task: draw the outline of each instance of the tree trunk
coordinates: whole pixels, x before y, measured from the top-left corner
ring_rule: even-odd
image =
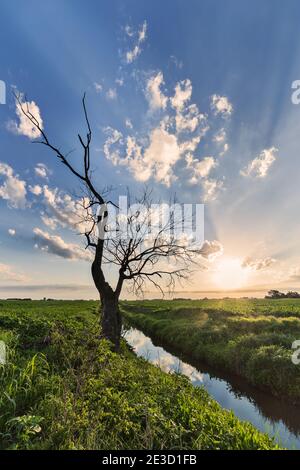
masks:
[[[122,324],[120,310],[119,312],[118,298],[112,289],[108,288],[104,294],[101,297],[102,310],[101,315],[101,321],[102,333],[103,337],[109,340],[114,344],[115,350],[119,350],[120,345],[121,333]]]
[[[112,342],[116,351],[119,350],[120,345],[122,322],[118,303],[121,285],[122,283],[119,284],[118,288],[115,292],[106,280],[101,266],[102,262],[103,244],[103,239],[99,238],[96,249],[95,258],[92,264],[92,276],[96,287],[100,295],[101,303],[101,335]]]

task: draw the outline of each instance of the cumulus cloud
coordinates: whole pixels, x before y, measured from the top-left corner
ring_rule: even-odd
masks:
[[[33,186],[29,185],[29,191],[33,194],[37,196],[39,196],[42,192],[43,191],[41,186],[39,185],[35,185]]]
[[[41,178],[48,179],[48,175],[52,173],[51,172],[46,165],[42,163],[38,163],[34,169],[36,176],[40,177]]]
[[[142,181],[146,181],[153,175],[156,181],[161,182],[169,186],[175,177],[171,169],[180,158],[180,148],[177,139],[173,134],[169,134],[164,128],[156,128],[151,132],[149,145],[145,148],[143,154],[141,148],[134,139],[129,137],[127,140],[127,154],[126,158],[127,164],[137,180]]]
[[[16,109],[17,121],[13,120],[9,121],[7,125],[8,130],[17,134],[25,136],[32,139],[36,139],[40,136],[40,132],[31,122],[25,115],[22,111],[20,104],[16,100]],[[24,101],[23,95],[20,96],[22,107],[34,116],[34,117],[38,122],[41,129],[43,129],[43,121],[41,115],[40,110],[37,104],[33,101]]]
[[[220,115],[223,117],[227,117],[231,115],[233,111],[233,107],[232,105],[226,96],[222,96],[215,94],[211,96],[211,108],[213,111],[215,115]]]
[[[14,170],[7,164],[0,162],[0,179],[3,183],[0,187],[0,197],[8,202],[9,207],[16,208],[25,208],[26,204],[26,196],[27,192],[26,187],[26,182],[20,179],[18,175],[14,174]]]
[[[213,137],[213,142],[215,142],[216,143],[218,147],[222,147],[220,151],[219,152],[219,156],[221,156],[221,157],[227,152],[229,148],[229,144],[226,141],[227,137],[226,130],[223,128],[222,128],[218,130]]]
[[[81,247],[75,244],[70,243],[66,243],[60,236],[56,235],[52,235],[38,228],[34,228],[33,233],[34,231],[35,246],[36,248],[46,252],[66,259],[73,260],[91,260],[91,253],[82,249]]]
[[[78,233],[84,233],[91,229],[91,211],[88,207],[88,199],[86,198],[74,199],[68,194],[56,188],[52,188],[47,185],[41,186],[37,185],[32,187],[30,185],[29,189],[33,194],[40,197],[43,205],[43,209],[41,212],[41,219],[46,226],[54,230],[59,226],[65,228],[70,228]]]
[[[219,241],[215,240],[211,241],[205,240],[202,245],[200,252],[201,256],[211,261],[215,259],[217,257],[223,254],[223,246]]]
[[[158,72],[158,73],[154,75],[147,80],[146,89],[146,95],[149,102],[150,108],[152,110],[161,109],[165,109],[167,104],[168,99],[161,90],[161,87],[164,83],[163,75],[162,72]]]
[[[207,202],[215,200],[218,196],[219,193],[224,187],[223,181],[215,179],[206,179],[202,182],[203,194],[203,198],[204,202]]]
[[[206,121],[208,117],[204,114],[199,112],[198,106],[195,103],[189,104],[191,99],[192,93],[192,85],[191,80],[187,79],[177,83],[175,87],[175,91],[174,95],[170,99],[171,107],[175,110],[176,114],[175,118],[176,130],[179,134],[183,132],[188,133],[186,132],[192,133],[198,129],[200,125],[202,125],[201,132],[199,136],[203,135],[207,132],[208,128]]]
[[[203,159],[199,160],[194,158],[192,154],[187,154],[186,158],[187,168],[191,170],[192,172],[192,176],[190,180],[191,184],[196,184],[199,180],[201,178],[205,178],[209,175],[211,170],[216,166],[216,162],[214,158],[210,156],[204,157]]]
[[[213,139],[217,144],[221,144],[221,143],[225,142],[226,138],[226,132],[224,128],[222,128],[214,135]]]
[[[42,219],[45,224],[52,229],[55,229],[58,225],[62,227],[68,227],[78,232],[83,233],[91,228],[91,223],[88,216],[87,209],[86,209],[88,201],[84,198],[80,200],[74,200],[70,195],[63,192],[56,188],[52,189],[46,185],[43,188],[43,201],[46,212],[42,212]]]
[[[223,147],[223,150],[219,153],[219,157],[220,156],[222,157],[229,149],[229,144],[227,143],[225,143]]]
[[[146,150],[144,156],[144,162],[147,167],[153,167],[155,174],[155,179],[158,181],[163,182],[168,186],[170,185],[171,181],[174,177],[172,173],[172,168],[179,159],[180,157],[180,149],[176,137],[160,127],[152,131],[149,147]]]
[[[122,165],[127,167],[138,181],[147,181],[151,178],[168,186],[176,179],[175,171],[176,165],[182,157],[194,152],[208,129],[205,115],[200,112],[196,104],[190,103],[192,88],[190,80],[179,82],[175,87],[175,92],[173,96],[167,96],[162,92],[161,87],[164,81],[162,72],[158,72],[146,80],[146,96],[148,100],[150,110],[159,109],[165,112],[159,116],[159,121],[153,124],[155,117],[151,117],[151,126],[144,135],[137,136],[133,135],[124,135],[119,131],[110,127],[105,128],[104,131],[107,135],[103,148],[105,156],[115,165]],[[195,170],[200,174],[205,172],[204,165],[210,165],[213,161],[209,159],[198,165]],[[132,124],[126,121],[127,129],[132,130]]]
[[[58,224],[58,220],[54,217],[50,217],[44,213],[42,211],[41,215],[41,219],[44,224],[52,230],[54,230],[56,229]]]
[[[160,70],[146,78],[144,90],[150,111],[159,110],[159,113],[149,113],[147,123],[140,134],[135,133],[131,121],[126,120],[125,125],[126,129],[122,131],[108,127],[103,130],[107,135],[103,148],[105,157],[115,165],[127,167],[137,181],[145,182],[152,178],[156,181],[169,187],[178,177],[177,171],[185,169],[190,173],[189,182],[193,184],[199,183],[203,193],[204,201],[214,201],[224,187],[222,179],[211,178],[211,172],[219,163],[214,156],[195,156],[198,147],[209,131],[211,124],[211,115],[201,112],[196,104],[192,100],[192,82],[188,79],[177,82],[173,92],[169,93],[164,82],[164,76]],[[217,146],[217,153],[220,157],[227,151],[229,147],[226,141],[226,132],[224,126],[213,134],[212,140]],[[232,106],[226,97],[215,95],[213,100],[215,113],[224,115],[232,113]],[[132,30],[128,28],[128,34],[133,34]]]
[[[114,130],[104,146],[104,152],[107,158],[111,160],[114,164],[126,165],[134,176],[136,180],[144,182],[149,180],[152,176],[158,182],[164,183],[166,186],[170,186],[171,182],[176,178],[173,172],[173,167],[180,158],[182,151],[176,136],[162,127],[157,127],[151,131],[147,145],[143,147],[138,143],[134,137],[128,136],[126,140],[125,155],[118,149],[113,149],[111,146],[115,143],[120,141],[122,136]]]
[[[246,268],[250,268],[252,270],[258,271],[263,270],[268,268],[276,262],[275,258],[268,257],[260,259],[253,259],[249,257],[246,257],[242,264],[242,267]]]
[[[192,104],[185,109],[183,113],[182,110],[177,110],[177,113],[175,119],[176,124],[176,128],[179,133],[186,131],[190,132],[194,132],[201,123],[206,124],[206,117],[204,114],[200,113],[198,108],[196,104]],[[203,129],[203,135],[209,128],[205,126]]]
[[[117,145],[123,143],[123,136],[121,132],[109,126],[108,126],[103,129],[103,131],[107,136],[103,148],[104,154],[107,159],[112,161],[113,164],[116,165],[119,163],[122,163],[120,157],[120,151]]]
[[[198,146],[201,140],[201,135],[197,135],[193,137],[191,137],[183,141],[181,141],[180,146],[182,154],[186,154],[188,152],[194,152]]]
[[[258,157],[254,158],[248,165],[245,169],[240,172],[244,176],[251,176],[259,178],[264,178],[266,177],[271,166],[276,160],[276,153],[278,152],[278,148],[272,147],[271,148],[263,150]]]
[[[14,236],[16,235],[16,230],[11,228],[9,229],[8,230],[9,235]]]
[[[141,53],[142,51],[142,45],[144,42],[146,38],[147,28],[147,23],[145,20],[136,33],[131,27],[127,25],[125,28],[125,31],[128,37],[136,39],[131,50],[127,51],[125,57],[127,63],[129,64],[135,61]]]
[[[176,84],[175,89],[175,93],[173,97],[171,99],[171,103],[172,107],[178,111],[182,110],[186,102],[190,100],[192,95],[192,84],[190,80],[186,79]]]

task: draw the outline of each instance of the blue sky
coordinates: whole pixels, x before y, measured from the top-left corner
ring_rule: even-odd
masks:
[[[79,191],[78,183],[46,149],[31,144],[26,123],[20,123],[11,89],[24,93],[41,117],[45,128],[59,146],[67,151],[73,149],[72,161],[80,168],[81,158],[76,135],[84,129],[81,108],[81,97],[85,91],[93,130],[93,159],[95,182],[101,187],[108,183],[115,186],[120,194],[129,186],[136,193],[147,183],[164,199],[175,192],[183,202],[205,203],[205,239],[221,249],[203,260],[207,270],[198,272],[188,290],[255,289],[267,287],[298,288],[300,278],[298,200],[300,106],[291,103],[291,83],[300,78],[299,30],[300,6],[298,1],[187,0],[141,1],[103,1],[63,0],[39,1],[3,0],[1,4],[0,57],[0,77],[7,85],[7,104],[0,106],[0,235],[0,264],[1,296],[25,295],[31,296],[52,295],[58,297],[95,297],[87,262],[82,253],[84,243],[68,223],[57,219],[56,211],[64,209],[69,219]]]

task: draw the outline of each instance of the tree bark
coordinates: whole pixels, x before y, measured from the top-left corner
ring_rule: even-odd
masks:
[[[102,333],[103,337],[109,340],[114,344],[115,350],[119,351],[120,345],[122,323],[121,316],[118,303],[118,298],[114,292],[110,287],[107,292],[103,295],[101,297],[102,310],[101,311],[101,323]]]
[[[92,265],[92,274],[95,285],[99,293],[101,301],[101,335],[113,343],[115,350],[118,351],[120,346],[122,323],[121,316],[118,303],[119,299],[119,291],[115,292],[105,279],[101,264],[102,260],[103,246],[103,240],[99,239],[96,249],[94,261]]]

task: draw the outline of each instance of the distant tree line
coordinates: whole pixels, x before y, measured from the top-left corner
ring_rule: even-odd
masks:
[[[270,290],[269,292],[268,290],[268,295],[265,296],[266,299],[273,299],[290,298],[300,298],[300,294],[298,292],[290,291],[285,294],[277,290]]]

